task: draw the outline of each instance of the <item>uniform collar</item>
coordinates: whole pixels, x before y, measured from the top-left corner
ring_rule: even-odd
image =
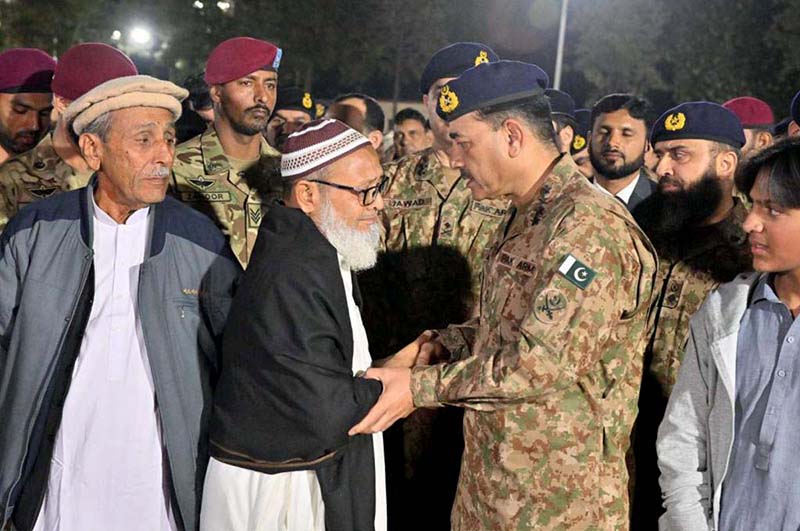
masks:
[[[200,143],[200,150],[206,175],[223,173],[231,170],[232,166],[224,151],[216,131],[213,124],[210,124],[204,133],[201,134]],[[260,157],[279,157],[280,153],[268,144],[265,138],[261,135],[260,142]]]

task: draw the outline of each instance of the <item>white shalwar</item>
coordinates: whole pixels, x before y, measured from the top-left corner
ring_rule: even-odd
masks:
[[[314,471],[297,471],[275,474],[266,474],[226,464],[211,458],[206,475],[201,516],[201,531],[325,531],[324,516],[324,506],[319,485]],[[351,272],[339,254],[340,271],[346,295],[354,345],[352,367],[353,373],[369,368],[371,364],[368,341],[359,310],[352,295],[353,289]],[[375,492],[376,498],[375,531],[387,531],[387,505],[385,476],[383,438],[382,433],[373,434],[373,444],[375,464]]]
[[[140,265],[144,260],[150,232],[149,208],[140,209],[130,216],[125,224],[118,224],[94,203],[93,236],[95,287],[92,308],[63,408],[63,415],[54,446],[46,495],[33,531],[169,531],[177,529],[170,506],[155,394],[137,307],[137,293]]]

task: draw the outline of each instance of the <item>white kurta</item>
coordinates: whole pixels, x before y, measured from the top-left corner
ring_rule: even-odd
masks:
[[[233,530],[238,531],[324,531],[324,506],[318,481],[314,471],[296,471],[277,474],[267,474],[229,465],[211,458],[206,475],[201,515],[201,531]],[[354,374],[361,370],[366,370],[371,364],[368,341],[359,310],[352,295],[353,290],[351,273],[339,255],[340,271],[346,295],[354,345],[352,368]],[[376,496],[375,531],[387,531],[387,515],[383,436],[379,433],[373,435],[373,442],[375,465],[375,492]]]
[[[64,405],[62,421],[55,441],[46,495],[34,531],[91,531],[96,530],[133,531],[167,531],[177,529],[172,517],[164,471],[162,444],[154,390],[137,308],[137,293],[140,264],[144,261],[149,235],[149,208],[138,210],[122,225],[118,224],[94,204],[94,263],[95,287],[92,308]]]

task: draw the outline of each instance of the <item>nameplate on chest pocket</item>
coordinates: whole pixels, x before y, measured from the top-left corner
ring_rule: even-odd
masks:
[[[230,192],[225,191],[221,192],[205,192],[183,191],[179,193],[180,199],[184,202],[229,202],[231,198]]]
[[[663,302],[663,307],[671,309],[677,308],[680,303],[684,282],[675,280],[669,280]]]
[[[477,201],[473,201],[470,211],[483,215],[498,218],[502,218],[507,214],[507,209],[503,208],[499,208],[491,205],[482,203]]]
[[[528,276],[532,276],[536,269],[536,267],[534,263],[518,256],[513,255],[505,251],[501,251],[498,256],[497,260],[500,267],[504,267]]]
[[[432,197],[416,197],[414,198],[407,198],[399,199],[401,198],[390,199],[384,198],[384,203],[387,208],[406,210],[404,209],[420,209],[432,206],[433,201]]]

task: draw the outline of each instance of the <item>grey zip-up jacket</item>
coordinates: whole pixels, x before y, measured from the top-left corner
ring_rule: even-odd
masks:
[[[208,218],[169,197],[152,208],[153,223],[148,253],[139,273],[138,308],[159,410],[161,429],[173,490],[173,509],[188,530],[197,529],[202,486],[207,460],[207,421],[222,332],[241,268],[230,251],[224,237]],[[45,199],[22,209],[0,236],[0,529],[10,520],[17,499],[27,456],[39,447],[44,396],[54,374],[70,322],[78,317],[75,308],[93,264],[91,186]]]
[[[695,531],[714,530],[718,528],[720,500],[733,442],[737,344],[740,322],[761,274],[751,273],[743,275],[713,291],[691,320],[689,340],[675,386],[670,397],[665,416],[659,428],[657,446],[659,467],[661,471],[660,483],[666,512],[659,520],[660,531]]]

